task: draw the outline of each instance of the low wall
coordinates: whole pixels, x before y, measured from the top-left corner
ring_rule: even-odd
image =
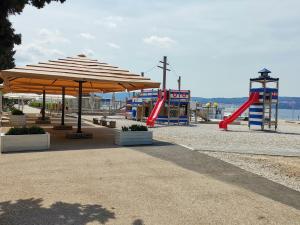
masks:
[[[0,138],[0,148],[2,153],[14,152],[27,151],[31,151],[46,150],[50,148],[50,135],[49,133],[41,134],[19,135],[6,135],[3,133],[1,133]]]
[[[153,144],[153,132],[151,131],[116,131],[115,138],[115,144],[123,146],[144,145],[149,145]]]

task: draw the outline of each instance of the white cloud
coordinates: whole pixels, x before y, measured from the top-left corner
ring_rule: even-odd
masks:
[[[58,50],[58,46],[63,44],[70,43],[70,41],[62,35],[60,31],[56,30],[52,31],[44,28],[38,31],[35,39],[34,39],[29,43],[20,45],[15,47],[16,51],[16,58],[19,63],[22,64],[37,63],[41,61],[58,58],[64,56],[64,53],[60,50]],[[54,45],[56,47],[50,47]]]
[[[144,43],[156,46],[163,48],[168,48],[172,46],[172,45],[176,43],[177,42],[169,37],[162,37],[153,35],[149,37],[143,39]]]
[[[85,38],[83,39],[91,40],[95,39],[95,36],[91,35],[93,34],[87,33],[80,33],[80,37]]]
[[[57,49],[48,48],[47,46],[42,45],[39,43],[30,43],[32,44],[17,46],[16,48],[17,52],[16,56],[17,60],[23,63],[23,64],[30,63],[37,63],[42,60],[53,59],[55,59],[64,56],[63,52]]]
[[[108,46],[115,49],[120,49],[120,46],[114,43],[108,42],[110,43],[107,43]]]
[[[70,43],[70,40],[69,40],[63,36],[61,32],[57,30],[52,31],[45,28],[43,28],[39,30],[38,35],[38,41],[47,44],[64,43]]]
[[[108,16],[110,17],[105,17],[99,20],[97,20],[96,19],[95,24],[106,27],[107,28],[113,29],[118,27],[118,25],[124,21],[124,18],[119,16]]]

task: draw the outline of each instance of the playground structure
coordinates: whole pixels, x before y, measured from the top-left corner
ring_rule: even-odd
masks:
[[[162,66],[157,66],[163,70],[163,77],[162,90],[143,90],[139,93],[135,93],[132,99],[126,101],[126,112],[125,114],[127,119],[134,119],[138,121],[146,121],[147,126],[154,127],[156,122],[170,125],[171,124],[182,124],[189,125],[190,117],[190,102],[191,96],[189,90],[181,90],[181,76],[179,76],[178,83],[178,90],[166,89],[166,83],[167,71],[171,71],[167,67],[169,64],[165,55],[162,62],[161,60]],[[142,72],[142,77],[144,74]]]
[[[220,107],[218,103],[215,102],[213,103],[210,102],[205,104],[201,104],[197,102],[195,106],[193,111],[194,111],[195,120],[197,123],[198,119],[198,117],[202,119],[203,121],[208,122],[214,120],[219,120],[223,118],[224,114],[224,108]]]
[[[164,92],[161,90],[144,90],[140,93],[136,93],[131,99],[127,100],[126,109],[126,118],[135,120],[140,121],[146,121],[147,125],[153,127],[156,122],[161,124],[162,123],[170,125],[171,124],[182,124],[189,125],[190,105],[190,91],[186,90],[173,90],[169,89]]]
[[[259,71],[260,75],[258,78],[250,78],[250,92],[249,99],[237,110],[230,116],[219,123],[219,128],[227,130],[229,124],[236,120],[243,112],[249,109],[249,119],[248,124],[249,128],[256,126],[260,126],[261,130],[265,130],[265,128],[271,129],[272,127],[276,130],[278,126],[278,102],[279,82],[279,78],[273,78],[269,76],[270,70],[264,69]]]

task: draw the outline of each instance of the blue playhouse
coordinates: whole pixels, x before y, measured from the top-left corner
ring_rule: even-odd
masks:
[[[170,89],[166,91],[167,96],[162,107],[159,111],[158,116],[156,119],[156,123],[162,123],[170,125],[172,124],[185,125],[189,125],[190,105],[190,90],[172,90]],[[152,90],[144,90],[138,93],[134,93],[133,97],[127,100],[126,109],[126,118],[139,121],[146,121],[151,114],[152,110],[154,110],[154,107],[160,96],[162,91],[158,89],[154,89]]]

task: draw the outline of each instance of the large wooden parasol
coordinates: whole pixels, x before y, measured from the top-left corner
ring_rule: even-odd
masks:
[[[78,95],[78,126],[77,133],[81,133],[81,113],[82,93],[97,93],[128,91],[151,88],[159,88],[160,84],[161,83],[152,81],[148,78],[132,73],[127,70],[116,67],[103,62],[100,62],[94,59],[90,59],[82,54],[74,57],[68,57],[63,59],[51,60],[33,65],[29,65],[1,71],[0,78],[3,79],[3,92],[7,93],[11,92],[16,93],[43,93],[43,101],[45,104],[45,96],[46,94]],[[43,112],[43,118],[45,118],[45,114]],[[62,115],[62,123],[64,122]],[[64,116],[64,111],[62,113]]]

